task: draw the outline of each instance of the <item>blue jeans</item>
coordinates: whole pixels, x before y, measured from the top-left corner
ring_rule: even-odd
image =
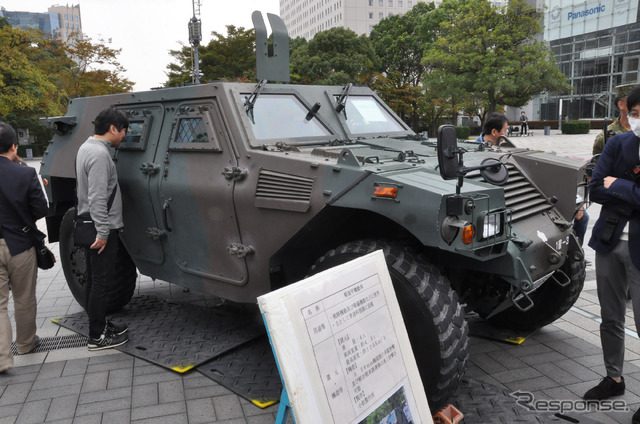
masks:
[[[588,225],[589,219],[589,215],[585,209],[583,216],[580,220],[574,219],[573,225],[573,229],[579,241],[580,246],[584,245],[583,244],[584,238]]]

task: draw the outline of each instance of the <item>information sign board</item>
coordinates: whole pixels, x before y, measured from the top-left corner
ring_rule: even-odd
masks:
[[[257,298],[264,317],[296,423],[362,423],[366,422],[403,423],[431,423],[432,419],[426,397],[383,254],[378,251]]]

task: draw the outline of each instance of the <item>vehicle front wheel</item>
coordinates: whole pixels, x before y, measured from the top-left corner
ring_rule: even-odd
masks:
[[[328,252],[316,261],[311,270],[312,275],[380,249],[383,250],[387,264],[424,387],[432,410],[438,410],[455,391],[463,374],[468,356],[468,326],[464,316],[464,311],[458,300],[457,294],[451,289],[448,279],[423,256],[410,249],[397,244],[368,240],[344,244]]]
[[[60,240],[59,245],[61,265],[69,288],[77,302],[86,310],[86,285],[88,278],[86,248],[74,245],[73,236],[73,225],[76,207],[72,207],[64,214],[60,228]],[[114,274],[116,281],[110,294],[107,312],[115,312],[128,304],[134,294],[137,278],[137,270],[126,249],[118,239],[120,243],[118,257],[115,266]]]

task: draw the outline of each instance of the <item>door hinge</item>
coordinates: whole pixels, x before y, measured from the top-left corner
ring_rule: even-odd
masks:
[[[143,174],[146,174],[153,175],[159,172],[160,168],[161,167],[157,164],[153,163],[145,163],[141,164],[139,169],[141,170]]]
[[[234,166],[232,167],[225,167],[223,172],[222,173],[226,179],[235,181],[239,181],[245,179],[248,174],[248,170]]]
[[[167,231],[158,228],[152,227],[148,228],[147,227],[146,234],[147,236],[154,240],[158,240],[162,237],[167,235]]]
[[[227,247],[227,251],[228,251],[230,255],[234,255],[240,257],[238,258],[243,258],[250,254],[254,253],[255,251],[253,247],[251,246],[246,246],[240,243],[232,243],[231,245]]]

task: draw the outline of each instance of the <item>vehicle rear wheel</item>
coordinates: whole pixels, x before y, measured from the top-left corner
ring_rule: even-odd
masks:
[[[492,317],[487,321],[496,326],[515,330],[532,331],[552,323],[566,313],[573,305],[578,298],[583,287],[586,274],[585,269],[586,265],[582,252],[574,252],[569,254],[563,266],[552,275],[561,281],[566,278],[560,274],[565,274],[571,281],[563,287],[558,284],[551,278],[547,281],[537,290],[529,295],[534,304],[529,310],[523,312],[514,306]]]
[[[86,308],[86,283],[88,279],[86,251],[83,247],[75,246],[73,239],[73,223],[75,215],[75,207],[71,207],[64,215],[60,227],[60,240],[59,245],[62,268],[69,288],[76,301],[84,308]],[[120,241],[120,245],[118,257],[115,267],[114,275],[117,280],[110,295],[110,300],[107,308],[107,312],[114,312],[128,304],[134,294],[137,278],[137,270],[128,253]]]
[[[451,289],[448,279],[438,271],[436,267],[414,251],[396,244],[368,240],[348,243],[330,251],[316,261],[311,270],[314,274],[380,249],[383,250],[414,354],[431,409],[438,410],[455,391],[463,374],[468,356],[468,326],[464,316],[464,311],[458,300],[457,294]]]

